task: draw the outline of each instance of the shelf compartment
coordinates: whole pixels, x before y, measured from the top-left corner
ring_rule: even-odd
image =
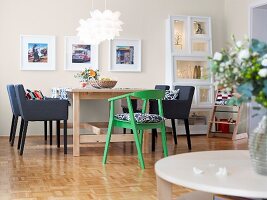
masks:
[[[175,52],[187,52],[188,48],[187,39],[187,32],[186,34],[188,21],[187,17],[173,17],[171,21],[172,22],[171,27],[172,25],[172,34],[171,32],[172,38],[172,51]]]
[[[192,80],[196,80],[207,81],[209,78],[209,70],[207,61],[201,60],[189,60],[175,59],[175,66],[176,64],[175,71],[175,79],[176,81],[187,80],[191,79]]]
[[[238,113],[238,111],[229,111],[221,110],[217,110],[214,112],[218,112],[229,113]]]
[[[197,103],[200,105],[208,105],[212,103],[213,99],[213,91],[212,93],[213,87],[211,86],[206,86],[202,85],[204,86],[197,86]]]
[[[211,36],[210,23],[210,19],[207,17],[192,17],[191,20],[191,36],[194,38],[210,38]]]
[[[192,53],[195,54],[205,55],[209,55],[210,51],[210,41],[208,40],[192,40],[191,47]]]
[[[216,104],[213,106],[219,107],[223,107],[234,108],[238,108],[240,106],[232,105],[234,106],[228,105],[216,105]]]

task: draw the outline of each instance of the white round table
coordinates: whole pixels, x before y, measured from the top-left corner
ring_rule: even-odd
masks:
[[[155,168],[157,179],[158,199],[163,200],[171,199],[172,194],[172,184],[183,186],[192,189],[208,193],[226,195],[253,198],[267,198],[267,176],[258,175],[252,169],[249,156],[249,152],[245,150],[225,150],[221,151],[209,151],[189,153],[181,154],[168,157],[160,160],[155,164]],[[215,175],[219,168],[220,167],[225,167],[228,172],[228,176],[223,176]],[[193,170],[194,167],[203,170],[203,174],[195,174]]]

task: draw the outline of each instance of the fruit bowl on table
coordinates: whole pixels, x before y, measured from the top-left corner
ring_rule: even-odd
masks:
[[[96,80],[92,79],[90,80],[89,81],[90,85],[95,88],[99,89],[106,88],[110,88],[110,89],[114,87],[116,85],[117,81],[115,80]]]

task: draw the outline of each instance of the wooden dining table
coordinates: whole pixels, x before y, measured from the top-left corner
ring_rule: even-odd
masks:
[[[129,88],[115,89],[102,89],[80,88],[74,88],[68,90],[69,94],[72,98],[73,112],[73,121],[72,125],[73,131],[73,156],[80,156],[80,150],[81,144],[105,142],[106,134],[103,128],[107,128],[108,122],[91,122],[81,123],[80,118],[81,111],[80,106],[80,100],[108,100],[109,98],[129,93],[139,91],[144,89],[133,89]],[[133,134],[113,134],[111,138],[111,142],[134,141]],[[149,152],[149,147],[150,143],[147,131],[146,130],[144,134],[143,147],[143,152],[145,153]],[[90,134],[81,134],[80,130],[81,128],[85,129],[90,130]],[[107,111],[107,115],[109,114]]]

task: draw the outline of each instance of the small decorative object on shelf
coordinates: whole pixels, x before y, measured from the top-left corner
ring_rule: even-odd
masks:
[[[193,79],[197,79],[198,77],[198,67],[199,66],[195,65],[193,75]]]
[[[213,58],[210,58],[212,65],[212,69],[215,75],[216,85],[225,87],[228,90],[235,88],[238,94],[233,96],[228,102],[232,105],[240,105],[244,102],[256,101],[260,106],[258,109],[265,111],[265,115],[263,115],[262,119],[259,123],[257,128],[252,132],[250,133],[249,142],[249,149],[253,168],[258,173],[267,176],[267,130],[266,126],[267,100],[267,44],[254,39],[250,40],[246,39],[243,41],[236,41],[233,36],[233,46],[221,52],[216,52]]]
[[[193,79],[201,79],[202,76],[201,71],[201,66],[197,65],[199,66],[195,65],[193,73]]]
[[[183,48],[182,41],[182,34],[181,34],[178,32],[176,32],[175,35],[175,41],[174,45],[181,47],[179,48],[182,49]]]
[[[195,34],[204,34],[204,29],[202,27],[200,22],[194,21],[196,22],[194,22],[196,27],[195,32]]]

